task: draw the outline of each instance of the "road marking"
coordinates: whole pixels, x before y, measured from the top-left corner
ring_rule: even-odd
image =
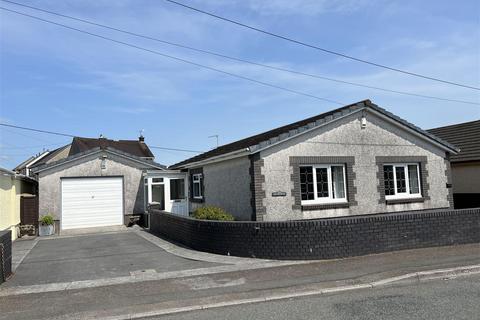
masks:
[[[140,273],[127,276],[76,281],[26,286],[6,287],[0,287],[0,297],[25,294],[81,289],[132,283],[181,278],[231,272],[252,270],[292,265],[292,262],[272,261],[273,262],[250,263],[231,265],[227,265],[204,268],[192,269],[159,273]]]

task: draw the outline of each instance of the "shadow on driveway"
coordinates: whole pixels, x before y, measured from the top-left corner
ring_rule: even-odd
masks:
[[[129,276],[133,273],[152,272],[159,272],[175,271],[211,267],[219,264],[191,260],[176,256],[167,252],[132,232],[86,235],[64,238],[58,238],[38,241],[37,245],[33,248],[16,270],[15,275],[4,286],[24,286],[53,283]],[[15,241],[13,249],[15,251]]]

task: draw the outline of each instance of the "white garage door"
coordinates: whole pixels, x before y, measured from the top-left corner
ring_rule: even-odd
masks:
[[[62,214],[61,225],[62,229],[70,229],[119,225],[123,224],[123,179],[120,177],[90,177],[88,178],[74,178],[62,179]]]

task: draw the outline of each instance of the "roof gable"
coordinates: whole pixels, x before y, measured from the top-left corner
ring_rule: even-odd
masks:
[[[107,152],[127,159],[141,164],[148,168],[152,168],[157,169],[166,170],[166,166],[157,163],[152,160],[145,159],[140,157],[137,157],[119,150],[113,149],[115,148],[106,147],[102,149],[98,147],[96,148],[90,149],[84,152],[77,153],[66,158],[53,162],[36,167],[32,170],[36,173],[51,169],[80,159],[85,158],[96,153]]]
[[[359,111],[366,109],[372,110],[408,129],[422,136],[426,139],[441,146],[443,148],[454,153],[459,151],[452,145],[446,142],[401,118],[374,104],[369,100],[365,100],[352,104],[302,120],[268,131],[240,140],[230,143],[175,164],[170,168],[180,168],[186,165],[207,160],[248,148],[251,153],[254,153],[308,131],[319,126],[332,122]]]

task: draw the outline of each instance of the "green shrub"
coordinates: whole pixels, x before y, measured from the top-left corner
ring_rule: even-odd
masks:
[[[43,216],[42,216],[40,220],[41,224],[44,225],[53,225],[54,223],[54,219],[52,215],[48,214]]]
[[[234,217],[221,208],[213,206],[206,206],[196,209],[193,213],[193,217],[197,219],[206,220],[232,221],[234,221]]]

